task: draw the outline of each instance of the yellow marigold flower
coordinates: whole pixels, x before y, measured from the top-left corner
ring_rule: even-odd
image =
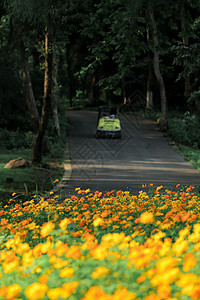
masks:
[[[171,249],[171,242],[166,240],[165,240],[163,244],[161,249],[159,251],[159,255],[161,256],[165,256],[170,253]]]
[[[193,248],[193,250],[192,248],[193,252],[199,251],[200,249],[200,243],[196,243]]]
[[[157,187],[156,190],[158,191],[163,188],[162,184],[161,186]]]
[[[18,297],[19,297],[21,289],[20,285],[18,284],[14,284],[9,286],[8,286],[6,290],[7,298],[8,299],[14,299]]]
[[[110,274],[111,271],[105,267],[101,266],[103,267],[98,267],[94,272],[93,270],[92,276],[95,280],[96,279],[104,276]]]
[[[74,274],[74,269],[72,268],[67,267],[65,268],[60,270],[60,277],[63,278],[69,278],[73,276]]]
[[[42,252],[41,248],[42,244],[40,243],[36,245],[32,250],[33,255],[37,258],[38,257],[42,255]]]
[[[32,252],[33,251],[31,251],[23,253],[22,260],[22,264],[23,266],[27,266],[31,265],[34,260],[34,258]]]
[[[64,267],[70,263],[66,260],[60,259],[62,258],[57,257],[54,263],[53,264],[53,268],[58,269],[60,269]],[[50,259],[49,260],[50,262]]]
[[[164,232],[160,231],[158,232],[151,237],[156,241],[157,241],[166,236],[166,234]]]
[[[42,253],[46,253],[51,249],[53,245],[52,242],[48,241],[47,242],[42,244],[41,247],[41,249]]]
[[[59,223],[59,227],[63,230],[65,230],[67,227],[71,222],[68,218],[66,218],[60,221],[62,222]]]
[[[25,293],[26,296],[28,300],[38,300],[44,298],[46,293],[48,289],[48,286],[45,284],[37,282],[36,282],[34,283],[33,283],[26,288]]]
[[[30,247],[28,243],[22,243],[24,244],[20,244],[17,249],[16,254],[17,252],[20,256],[21,255],[25,252],[30,250]]]
[[[47,295],[49,298],[50,299],[56,300],[60,297],[62,292],[62,288],[51,288],[53,289],[49,289],[47,293]]]
[[[95,248],[96,249],[91,250],[91,254],[94,259],[103,260],[108,257],[109,254],[108,253],[107,249],[101,245],[100,245]]]
[[[158,273],[162,273],[176,266],[178,261],[177,258],[175,258],[171,256],[166,256],[168,257],[164,257],[159,260],[156,264],[156,268]]]
[[[184,239],[187,235],[188,237],[189,232],[190,234],[190,229],[187,227],[179,231],[179,237]]]
[[[174,244],[173,243],[172,249],[176,256],[179,256],[187,250],[188,246],[188,241],[186,240],[180,239],[178,238]]]
[[[41,236],[44,237],[48,236],[49,233],[54,229],[55,225],[52,221],[50,221],[48,222],[43,224],[40,231]]]
[[[5,243],[5,245],[7,249],[14,248],[15,244],[15,240],[14,239],[10,239],[6,241],[8,242]]]
[[[3,265],[4,273],[11,273],[15,270],[17,270],[15,269],[19,266],[19,262],[18,259],[15,259],[15,260],[8,262],[3,262],[2,267]]]
[[[151,280],[151,284],[154,286],[157,286],[161,284],[170,284],[174,282],[178,279],[179,273],[180,272],[178,266],[177,268],[173,268],[169,270],[168,270],[164,273],[159,273],[155,274]]]
[[[62,287],[61,294],[61,298],[65,299],[69,297],[76,289],[78,286],[79,285],[77,281],[73,281],[73,282],[63,284]]]
[[[176,285],[183,288],[184,287],[189,286],[187,285],[198,283],[198,279],[199,280],[197,275],[195,274],[189,273],[183,274],[185,273],[181,274],[179,279],[176,281]]]
[[[55,193],[52,191],[51,190],[50,195],[53,195]]]
[[[122,242],[125,237],[125,235],[122,231],[121,233],[113,233],[112,235],[112,239],[116,245],[117,244],[118,244]]]
[[[93,221],[93,226],[95,227],[99,227],[97,226],[102,225],[103,221],[102,218],[98,217],[100,218],[98,218]]]
[[[193,232],[193,233],[188,236],[188,240],[193,243],[197,243],[200,242],[200,232],[196,231]]]
[[[154,221],[154,217],[152,212],[145,212],[141,214],[140,217],[140,222],[144,224],[146,224],[153,223]]]

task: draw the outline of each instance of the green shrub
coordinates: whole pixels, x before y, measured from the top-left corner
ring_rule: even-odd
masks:
[[[1,142],[0,145],[0,149],[3,150],[7,149],[9,150],[13,149],[26,148],[31,148],[33,143],[34,135],[33,133],[29,131],[27,132],[22,132],[17,129],[16,131],[12,131],[5,129],[0,129],[0,138]]]
[[[199,148],[200,146],[200,127],[198,117],[194,115],[191,115],[187,112],[181,120],[181,118],[177,118],[169,119],[168,130],[169,135],[171,136],[173,140],[182,144],[195,148]]]

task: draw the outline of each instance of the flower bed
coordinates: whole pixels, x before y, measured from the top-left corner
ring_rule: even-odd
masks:
[[[101,299],[146,299],[200,299],[200,215],[199,192],[192,186],[182,188],[178,185],[174,191],[165,190],[161,187],[155,189],[152,187],[146,194],[145,187],[136,196],[129,191],[113,191],[103,194],[98,191],[92,193],[88,190],[76,189],[75,193],[64,200],[51,192],[48,198],[36,196],[25,202],[11,199],[9,204],[0,210],[0,299],[29,299],[33,300],[42,299],[82,299],[86,300]]]

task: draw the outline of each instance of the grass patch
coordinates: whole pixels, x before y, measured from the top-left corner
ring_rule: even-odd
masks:
[[[183,155],[185,159],[186,160],[190,163],[197,169],[198,169],[199,172],[200,170],[200,150],[198,149],[194,149],[188,146],[183,145],[179,144],[178,147],[180,151],[181,155]]]
[[[11,196],[13,192],[23,194],[27,194],[28,197],[34,193],[38,192],[41,193],[48,190],[52,188],[54,179],[60,179],[64,173],[63,160],[60,158],[53,158],[49,155],[44,157],[43,163],[39,166],[35,167],[11,169],[4,169],[5,166],[8,161],[20,157],[22,157],[30,161],[31,160],[32,150],[30,149],[6,150],[0,154],[0,201],[7,201]]]

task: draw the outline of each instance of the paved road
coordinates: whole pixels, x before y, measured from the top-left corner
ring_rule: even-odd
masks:
[[[113,189],[120,189],[125,190],[129,189],[137,191],[141,189],[142,184],[148,184],[152,183],[156,186],[163,185],[164,187],[175,186],[176,184],[187,185],[191,184],[200,185],[200,173],[191,165],[182,159],[167,142],[152,121],[145,120],[137,116],[121,115],[122,135],[122,139],[102,139],[98,140],[94,138],[97,120],[97,112],[75,111],[69,111],[68,115],[70,123],[70,136],[69,140],[72,171],[71,177],[65,188],[66,191],[72,190],[76,187],[89,188],[92,190],[109,191]]]

